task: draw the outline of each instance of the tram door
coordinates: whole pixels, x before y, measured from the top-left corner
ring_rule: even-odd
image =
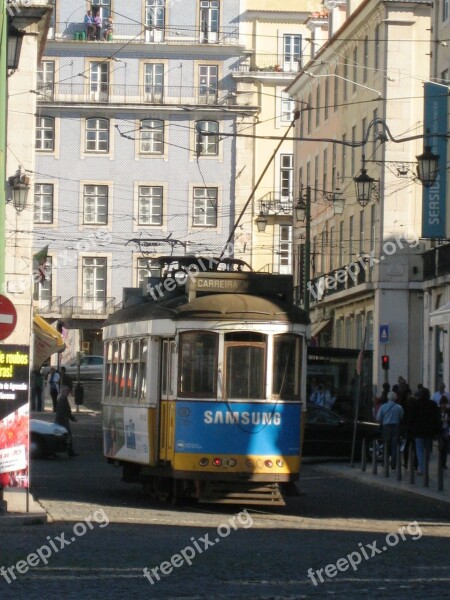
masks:
[[[176,345],[174,339],[164,339],[161,343],[161,370],[160,374],[159,431],[159,436],[160,460],[165,461],[172,461],[174,450],[175,405],[176,359]]]

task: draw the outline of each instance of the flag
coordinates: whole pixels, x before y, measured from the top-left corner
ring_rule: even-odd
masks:
[[[363,360],[366,342],[367,332],[367,325],[366,323],[363,339],[362,346],[357,359],[356,370],[358,375],[361,376],[363,364]]]
[[[46,277],[45,266],[47,260],[48,254],[48,250],[49,246],[47,244],[46,246],[33,255],[33,273],[35,282],[41,283],[41,284],[45,281]]]

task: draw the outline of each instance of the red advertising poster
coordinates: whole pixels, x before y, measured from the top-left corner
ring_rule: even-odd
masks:
[[[7,487],[28,487],[29,441],[29,405],[28,400],[29,378],[29,347],[20,345],[0,345],[0,486]]]

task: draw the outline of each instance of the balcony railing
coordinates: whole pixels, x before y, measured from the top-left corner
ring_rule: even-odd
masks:
[[[243,73],[256,72],[278,73],[282,74],[285,73],[291,75],[297,73],[301,70],[304,59],[302,56],[290,56],[286,57],[282,55],[269,55],[265,54],[261,55],[255,54],[257,55],[246,55],[241,61],[238,67],[235,71]]]
[[[185,85],[160,87],[148,85],[132,85],[99,83],[75,82],[71,81],[62,83],[50,84],[40,83],[37,87],[37,97],[39,102],[60,103],[104,103],[113,104],[186,105],[234,105],[236,101],[235,96],[226,90]]]
[[[34,303],[35,308],[38,314],[43,315],[55,315],[59,316],[61,309],[61,296],[53,297],[47,299],[43,299],[35,300]]]
[[[446,245],[439,246],[423,253],[424,279],[427,280],[450,274],[450,244],[444,244]]]
[[[358,263],[351,263],[351,264],[319,276],[311,280],[311,302],[321,301],[325,296],[329,296],[352,288],[362,284],[371,282],[372,278],[369,264],[364,268]]]
[[[187,45],[207,44],[216,45],[239,45],[239,31],[237,27],[231,26],[222,27],[216,32],[203,30],[183,25],[172,25],[163,27],[153,26],[145,26],[139,23],[128,23],[114,22],[112,36],[105,42],[103,34],[106,28],[102,27],[100,35],[100,40],[106,43],[117,41],[121,42],[125,41],[133,43],[147,43]],[[48,38],[63,42],[72,41],[78,41],[90,44],[97,41],[87,39],[87,29],[84,23],[64,21],[66,22],[57,22],[50,28]]]
[[[264,215],[283,215],[292,216],[293,206],[293,199],[292,195],[285,196],[277,192],[270,192],[259,200],[260,210]]]
[[[112,297],[100,298],[89,297],[73,297],[61,304],[61,318],[67,318],[82,317],[101,318],[111,314],[115,311],[116,298]]]

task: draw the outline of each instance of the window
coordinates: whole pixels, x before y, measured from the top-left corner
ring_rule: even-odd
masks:
[[[55,135],[54,126],[54,119],[51,117],[45,117],[37,116],[36,119],[36,141],[35,146],[36,150],[45,151],[54,151],[54,139]]]
[[[199,65],[199,103],[204,104],[213,104],[217,102],[218,84],[218,67],[215,65]]]
[[[144,154],[164,154],[164,122],[160,120],[145,119],[141,121],[140,130],[140,152]]]
[[[450,0],[443,0],[442,7],[443,12],[442,13],[442,17],[443,21],[445,21],[449,19],[450,10],[449,12],[449,10]]]
[[[138,209],[138,225],[162,225],[163,219],[163,188],[159,186],[139,186]]]
[[[339,256],[338,261],[339,259],[339,265],[337,266],[341,267],[344,263],[344,223],[342,220],[339,225]]]
[[[144,99],[146,102],[161,103],[163,99],[164,85],[164,64],[160,63],[146,63],[144,66]]]
[[[342,137],[342,162],[341,167],[342,179],[344,180],[346,176],[347,155],[346,135],[344,134]]]
[[[164,41],[165,13],[165,0],[146,0],[145,7],[145,21],[147,29],[146,34],[146,41],[151,42],[160,42]]]
[[[445,84],[443,85],[448,85],[449,81],[449,69],[445,69],[441,74],[441,83]]]
[[[37,70],[37,84],[38,100],[54,100],[54,85],[55,65],[54,61],[42,61]]]
[[[195,125],[196,139],[196,152],[197,156],[217,156],[219,149],[219,139],[218,135],[219,129],[219,124],[215,121],[197,121]],[[206,132],[204,134],[199,132]]]
[[[50,18],[50,22],[49,27],[47,39],[54,39],[55,37],[55,30],[56,0],[50,0],[50,4],[52,5],[52,10]]]
[[[283,91],[281,93],[281,123],[291,123],[293,118],[293,114],[295,107],[295,101],[289,97],[287,93]],[[304,123],[302,119],[301,124]]]
[[[40,308],[51,308],[52,294],[52,257],[47,256],[46,262],[39,268],[40,274],[41,272],[45,278],[41,281],[36,281],[35,277],[33,300],[38,300]]]
[[[375,224],[376,214],[376,205],[372,203],[371,207],[370,222],[370,253],[374,255],[375,249],[375,228],[376,222]]]
[[[281,201],[284,202],[293,198],[293,154],[284,154],[280,156],[280,181]]]
[[[320,123],[320,86],[318,83],[316,90],[316,118],[315,122],[317,128],[318,127]]]
[[[322,187],[323,191],[327,191],[327,187],[328,183],[327,179],[328,173],[328,149],[324,149],[323,154],[323,158],[322,179]]]
[[[193,226],[213,227],[217,227],[217,215],[218,193],[218,188],[200,188],[194,188],[193,222]]]
[[[368,77],[369,59],[369,47],[368,36],[365,36],[364,41],[364,53],[363,78],[363,82],[366,82]]]
[[[311,134],[312,118],[312,99],[311,94],[309,94],[307,106],[307,132]]]
[[[283,38],[283,70],[286,72],[297,72],[301,64],[301,45],[302,39],[300,35],[296,35],[286,34]]]
[[[86,120],[85,143],[85,150],[88,152],[102,152],[107,153],[109,150],[109,119],[104,119],[91,118]]]
[[[321,234],[320,237],[320,272],[323,273],[325,272],[325,266],[326,256],[325,252],[326,246],[326,229],[323,229]]]
[[[146,277],[159,277],[161,272],[160,267],[151,267],[151,259],[145,258],[139,258],[137,261],[137,286],[140,287]]]
[[[331,272],[334,268],[334,230],[335,230],[334,226],[330,227],[329,240],[329,269]]]
[[[83,214],[84,220],[84,224],[89,225],[106,225],[108,221],[108,186],[102,185],[84,185],[84,209]]]
[[[200,41],[203,43],[214,43],[219,41],[219,25],[220,3],[219,1],[211,0],[200,0]]]
[[[245,332],[225,333],[225,394],[227,399],[264,399],[266,395],[264,386],[265,378],[266,346],[266,336],[259,333]]]
[[[358,50],[356,46],[353,51],[353,91],[356,92],[357,83],[358,67]]]
[[[34,206],[34,224],[49,224],[53,223],[53,206],[54,188],[52,184],[35,183]]]
[[[90,89],[90,101],[103,102],[108,101],[109,93],[109,65],[105,62],[92,62],[90,65],[90,77],[89,81]]]
[[[334,97],[333,101],[334,107],[334,111],[336,111],[338,107],[339,97],[339,81],[340,81],[338,77],[339,73],[338,72],[338,68],[337,66],[335,70],[334,85]]]
[[[339,188],[339,175],[337,171],[337,144],[333,142],[332,151],[332,171],[331,190],[334,191]]]
[[[111,12],[111,0],[92,0],[92,12],[94,16],[99,14],[103,22],[105,20],[110,16]]]
[[[343,97],[344,101],[347,100],[347,95],[348,89],[347,91],[348,85],[347,87],[348,75],[348,59],[346,56],[344,59],[343,84],[343,92],[344,90]]]
[[[178,387],[181,397],[208,397],[215,398],[217,394],[217,373],[218,351],[219,336],[215,333],[194,331],[180,334],[179,351],[180,356],[179,365],[179,383]]]
[[[353,253],[354,223],[354,217],[350,215],[349,222],[349,261],[351,261],[353,257]]]
[[[292,229],[291,225],[278,225],[278,243],[274,244],[276,254],[274,262],[276,271],[280,274],[292,274]]]
[[[328,119],[329,113],[329,82],[330,82],[329,78],[326,78],[325,83],[325,89],[324,110],[324,120]]]
[[[372,158],[373,160],[377,160],[378,153],[379,141],[377,133],[377,128],[373,126],[372,133]],[[378,118],[378,111],[376,108],[373,112],[373,119],[375,122]]]
[[[379,69],[380,57],[380,25],[377,25],[375,29],[375,39],[374,60],[374,69]]]
[[[300,389],[301,358],[302,352],[301,338],[297,336],[286,334],[274,336],[273,382],[272,387],[272,394],[274,398],[288,400],[295,400],[299,399]]]
[[[352,126],[352,138],[351,159],[351,173],[353,177],[355,175],[356,163],[356,149],[355,145],[356,139],[356,126]]]
[[[364,229],[364,213],[363,209],[360,213],[359,218],[360,216],[359,223],[359,251],[361,255],[364,251],[365,234]]]
[[[106,281],[107,259],[102,257],[84,257],[82,260],[82,289],[83,307],[102,308],[105,306],[106,296]]]

